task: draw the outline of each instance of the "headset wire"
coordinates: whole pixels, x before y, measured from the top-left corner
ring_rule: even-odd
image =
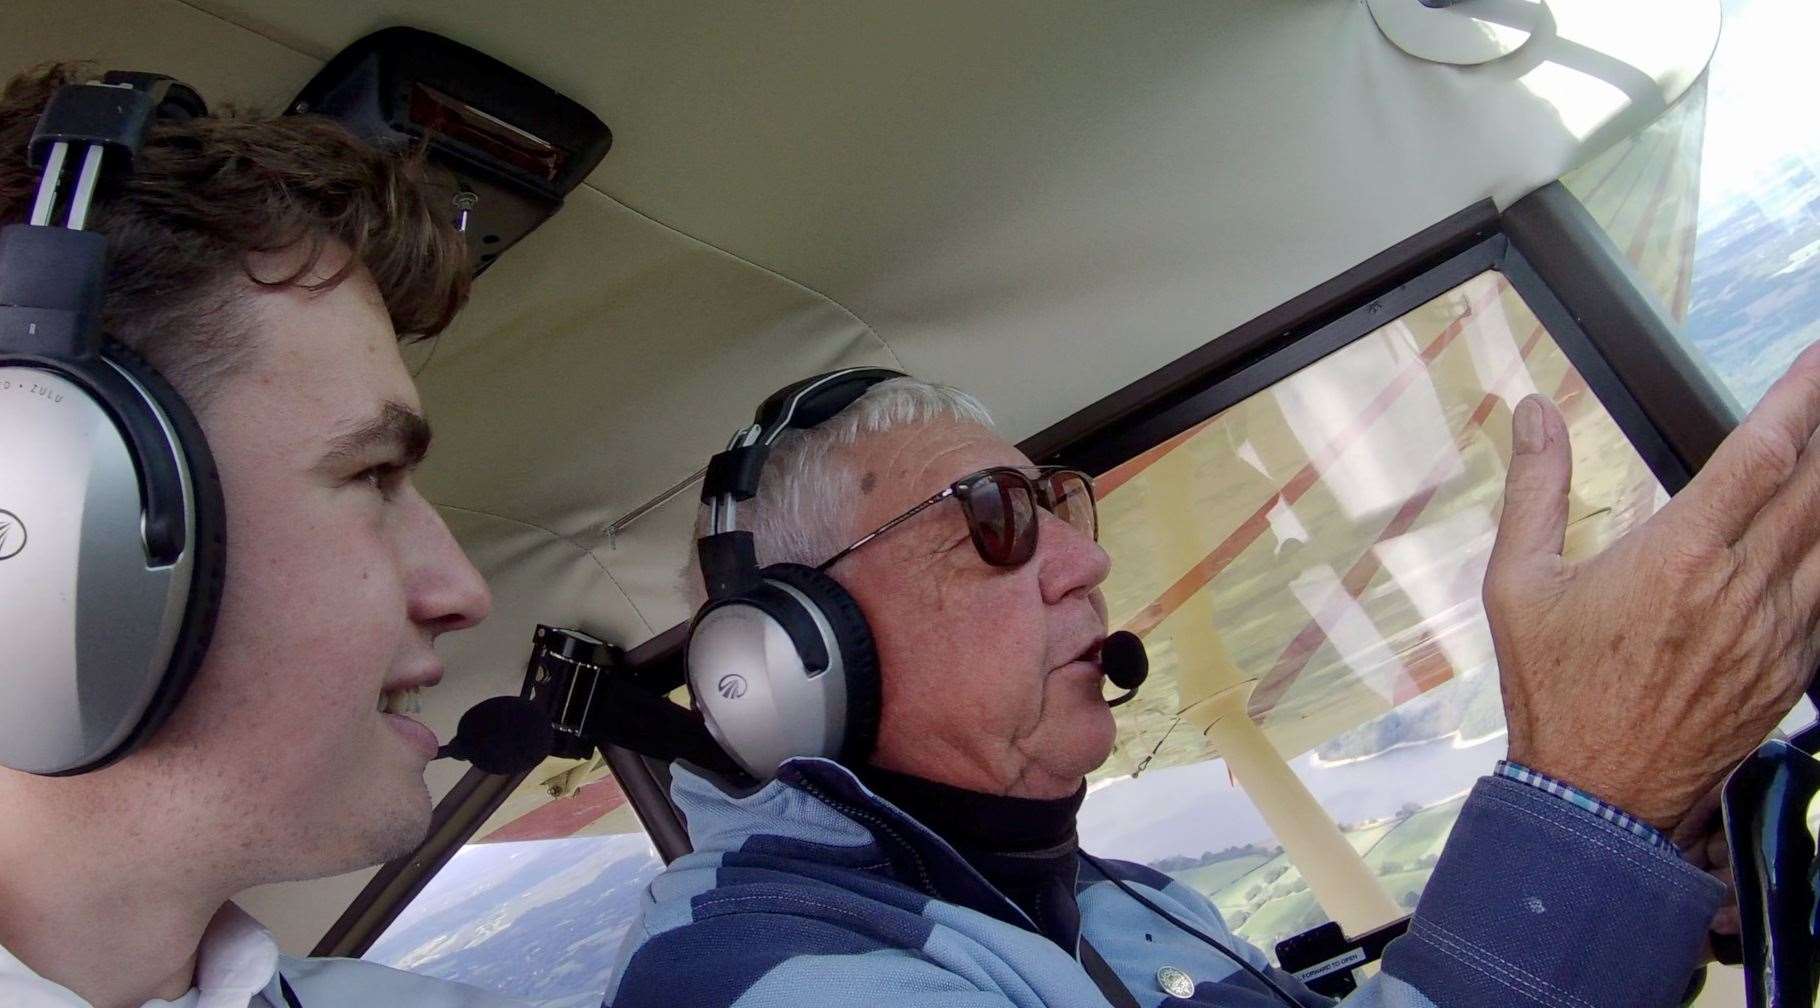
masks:
[[[1115,875],[1097,858],[1082,851],[1080,855],[1104,877],[1132,898],[1179,929],[1215,949],[1263,984],[1289,1008],[1305,1008],[1304,1004],[1288,992],[1266,973],[1253,965],[1226,945],[1186,923],[1137,891]]]

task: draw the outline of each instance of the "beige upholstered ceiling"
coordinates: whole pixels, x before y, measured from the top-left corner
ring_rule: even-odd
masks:
[[[980,393],[1013,439],[1032,433],[1452,212],[1488,196],[1506,205],[1652,119],[1704,69],[1719,28],[1715,0],[1549,0],[1543,30],[1511,56],[1470,70],[1427,63],[1392,46],[1357,0],[1242,0],[853,3],[490,2],[463,0],[8,0],[0,17],[0,69],[70,57],[177,74],[214,102],[277,108],[340,47],[377,28],[405,23],[443,33],[515,65],[588,105],[614,128],[614,150],[562,212],[483,277],[471,308],[447,335],[410,355],[439,435],[421,483],[493,583],[498,613],[486,626],[445,640],[451,678],[428,697],[428,717],[445,736],[474,698],[516,689],[534,623],[573,625],[629,646],[687,617],[677,579],[694,504],[689,492],[608,542],[604,527],[695,470],[768,391],[797,377],[848,362],[888,363]],[[258,899],[291,946],[307,946],[357,881],[325,886],[289,915]],[[443,763],[431,770],[438,794],[459,775]]]

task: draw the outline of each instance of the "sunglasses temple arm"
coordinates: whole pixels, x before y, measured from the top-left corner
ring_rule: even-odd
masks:
[[[955,494],[952,486],[927,499],[866,535],[840,551],[818,566],[817,569],[825,572],[840,560],[880,536],[925,510]]]

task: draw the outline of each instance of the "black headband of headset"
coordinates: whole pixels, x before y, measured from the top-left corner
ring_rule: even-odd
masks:
[[[744,593],[756,584],[759,569],[751,533],[730,528],[733,505],[754,498],[770,448],[784,430],[814,428],[848,408],[875,384],[907,375],[887,368],[857,367],[820,374],[789,385],[768,397],[756,411],[753,424],[736,432],[727,449],[711,457],[704,480],[701,501],[715,508],[715,526],[697,543],[703,576],[711,600]]]
[[[28,150],[32,167],[44,168],[56,143],[103,146],[110,158],[124,159],[128,173],[152,121],[159,120],[184,122],[207,115],[206,103],[194,89],[166,75],[129,71],[108,71],[97,86],[93,84],[66,85],[55,93],[35,126]]]
[[[106,238],[81,228],[104,170],[114,179],[130,174],[150,124],[159,118],[184,121],[206,114],[206,106],[194,90],[171,78],[154,74],[112,71],[98,83],[66,85],[55,92],[37,122],[27,150],[30,165],[44,172],[30,227],[16,225],[6,228],[5,268],[0,277],[0,348],[17,353],[78,361],[92,358],[99,348],[101,305],[106,266]],[[50,227],[60,209],[69,212],[68,227]],[[80,180],[74,187],[61,186],[63,176],[80,172]]]

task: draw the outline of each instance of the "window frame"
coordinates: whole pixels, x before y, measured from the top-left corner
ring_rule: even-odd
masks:
[[[1735,408],[1715,377],[1694,357],[1616,248],[1572,194],[1557,181],[1498,213],[1488,200],[1462,211],[1326,283],[1253,320],[1026,440],[1021,446],[1034,461],[1103,472],[1267,388],[1486,270],[1500,272],[1535,314],[1666,490],[1676,493],[1737,423]]]

